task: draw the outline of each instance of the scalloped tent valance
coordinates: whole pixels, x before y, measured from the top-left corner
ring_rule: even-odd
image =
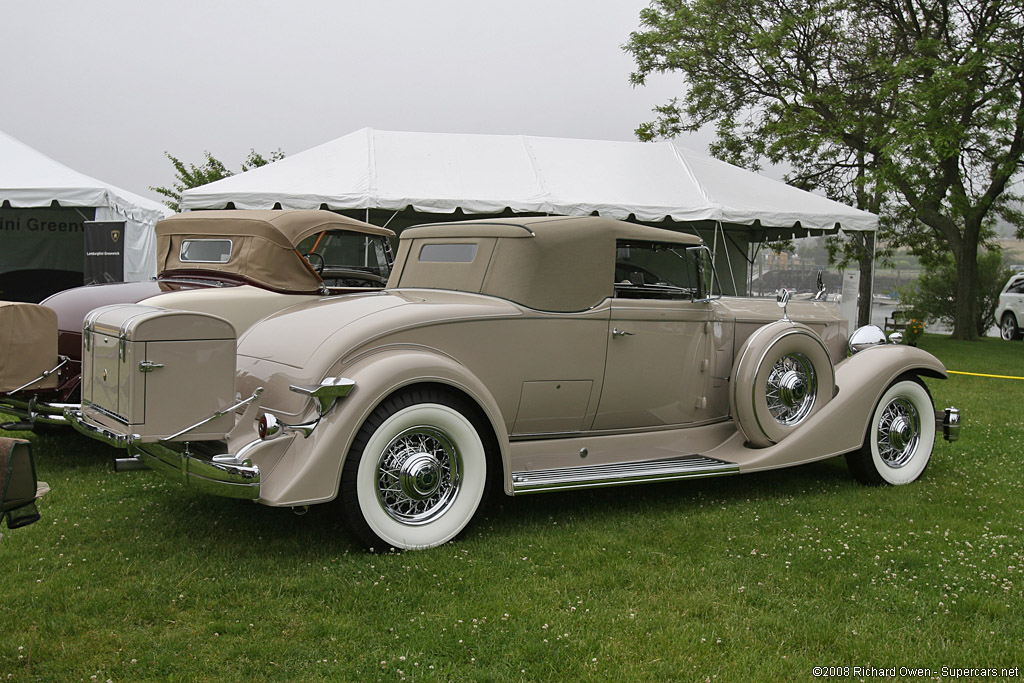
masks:
[[[672,141],[650,143],[571,139],[524,136],[398,132],[365,128],[269,165],[183,192],[183,209],[238,208],[301,208],[413,210],[422,213],[498,214],[504,212],[602,216],[648,222],[708,222],[789,231],[875,231],[879,220],[874,215],[693,152]]]

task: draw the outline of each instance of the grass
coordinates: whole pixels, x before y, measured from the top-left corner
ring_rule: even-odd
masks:
[[[19,681],[402,681],[620,681],[812,679],[812,667],[929,667],[936,678],[943,668],[1023,666],[1024,476],[1021,469],[1023,381],[954,376],[948,381],[928,381],[938,406],[960,406],[966,424],[960,443],[939,442],[923,479],[906,487],[867,488],[854,483],[841,459],[776,472],[671,484],[503,499],[460,541],[431,551],[384,555],[363,554],[341,526],[334,506],[315,507],[306,515],[191,494],[153,472],[113,473],[110,451],[74,434],[32,436],[40,476],[54,488],[40,503],[42,522],[4,534],[0,549],[0,679]],[[956,370],[1024,377],[1024,346],[992,339],[968,344],[926,334],[921,345]]]

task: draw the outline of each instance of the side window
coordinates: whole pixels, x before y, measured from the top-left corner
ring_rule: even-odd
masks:
[[[615,296],[622,298],[683,299],[701,298],[699,250],[688,249],[681,244],[618,240],[616,247],[615,278]]]
[[[1012,285],[1008,288],[1007,293],[1019,294],[1024,293],[1024,280],[1021,281]]]
[[[477,244],[473,243],[427,243],[420,248],[419,262],[448,263],[472,263],[476,256]]]

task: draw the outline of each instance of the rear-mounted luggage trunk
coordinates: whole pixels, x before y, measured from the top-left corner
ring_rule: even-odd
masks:
[[[230,412],[183,434],[179,433],[234,405],[234,386],[236,335],[232,323],[210,314],[164,309],[143,305],[125,304],[94,309],[85,319],[83,335],[82,416],[117,433],[136,435],[143,443],[166,439],[189,441],[222,439],[234,424],[234,413]]]
[[[23,387],[29,390],[51,389],[57,386],[58,374],[52,374],[33,382],[45,372],[54,369],[58,361],[57,343],[58,325],[56,312],[49,308],[37,304],[0,301],[0,392],[10,392]]]

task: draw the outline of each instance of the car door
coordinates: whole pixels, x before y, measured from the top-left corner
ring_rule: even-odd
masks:
[[[678,425],[702,421],[706,409],[709,369],[710,305],[701,300],[698,253],[679,245],[620,241],[617,249],[615,297],[612,301],[608,327],[605,375],[597,414],[593,426],[594,430],[617,430]]]
[[[1011,309],[1015,315],[1019,326],[1024,324],[1024,277],[1010,286],[1006,291],[1007,307]]]

